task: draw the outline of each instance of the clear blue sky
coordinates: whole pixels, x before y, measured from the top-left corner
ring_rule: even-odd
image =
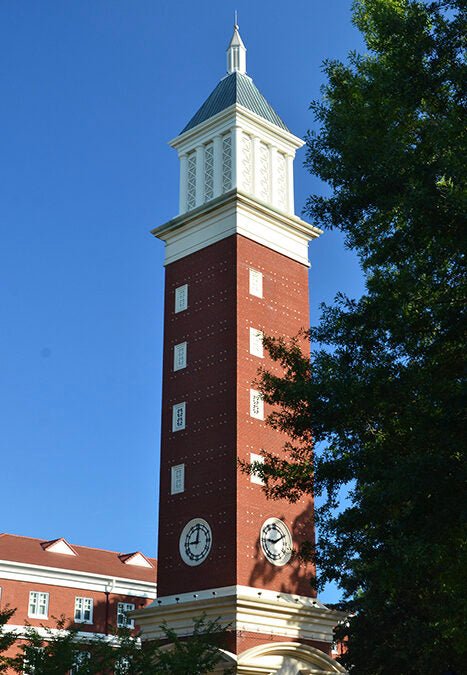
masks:
[[[162,338],[163,246],[148,231],[176,214],[178,205],[178,159],[166,142],[174,138],[225,73],[225,50],[231,36],[234,9],[238,9],[241,34],[246,45],[248,74],[295,134],[302,137],[313,124],[308,102],[319,96],[323,58],[344,58],[349,50],[362,48],[360,36],[350,23],[350,0],[270,0],[225,2],[138,0],[85,0],[75,1],[26,0],[0,4],[0,221],[2,237],[0,249],[0,417],[1,531],[49,539],[62,536],[73,543],[124,551],[140,550],[152,556],[156,553]],[[311,311],[315,321],[320,301],[330,301],[339,289],[358,296],[363,288],[355,256],[344,249],[340,235],[326,232],[311,248]],[[303,169],[303,149],[295,162],[296,209],[299,214],[308,193],[325,188]]]

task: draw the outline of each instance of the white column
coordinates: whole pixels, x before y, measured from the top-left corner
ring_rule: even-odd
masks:
[[[294,214],[294,191],[293,168],[293,161],[294,157],[291,155],[286,155],[287,167],[287,197],[288,209],[291,214]]]
[[[222,194],[222,175],[223,171],[222,148],[222,135],[216,135],[213,140],[213,159],[214,183],[213,187],[214,197],[216,197]]]
[[[187,154],[185,153],[180,156],[180,182],[179,205],[179,212],[180,214],[184,213],[187,209],[187,185],[188,163]]]
[[[201,145],[196,148],[196,207],[204,203],[204,146]]]
[[[277,207],[279,202],[278,196],[277,173],[277,148],[270,146],[269,150],[270,164],[270,203]]]
[[[253,164],[252,170],[253,172],[253,194],[257,197],[259,197],[260,189],[260,171],[259,173],[260,165],[260,138],[254,135],[252,144]]]

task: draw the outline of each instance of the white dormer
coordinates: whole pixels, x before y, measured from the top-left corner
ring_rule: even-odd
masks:
[[[132,553],[126,554],[119,554],[119,558],[124,564],[129,565],[140,567],[152,568],[153,566],[152,564],[141,552],[137,551]]]
[[[292,134],[246,74],[246,50],[235,23],[234,32],[227,51],[227,73],[180,134],[169,144],[178,150],[180,162],[180,191],[179,214],[186,213],[233,189],[237,189],[271,207],[287,214],[294,214],[293,181],[293,162],[296,150],[303,145],[303,141]]]
[[[67,555],[72,556],[76,556],[77,554],[70,544],[63,538],[60,538],[55,540],[44,542],[41,545],[44,550],[51,553],[55,553]]]

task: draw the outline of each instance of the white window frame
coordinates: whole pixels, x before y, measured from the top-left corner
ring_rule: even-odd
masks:
[[[130,603],[118,602],[117,605],[117,627],[133,629],[135,626],[134,619],[127,617],[126,613],[135,609],[135,603]],[[123,619],[120,618],[123,617]]]
[[[250,475],[250,482],[254,484],[262,485],[266,484],[264,482],[258,474],[253,471]],[[250,464],[253,464],[255,462],[264,464],[264,457],[255,453],[250,453]]]
[[[75,623],[92,624],[93,622],[93,599],[88,597],[79,596],[75,596],[74,621]],[[77,618],[77,613],[81,614],[80,618]],[[85,618],[87,612],[89,614],[89,618]]]
[[[185,490],[185,464],[180,464],[171,467],[171,495],[183,493]]]
[[[263,339],[264,335],[262,331],[253,327],[250,327],[249,332],[249,353],[260,358],[264,358],[263,343]]]
[[[262,396],[260,392],[254,389],[250,389],[250,417],[260,420],[264,420],[264,401]]]
[[[183,284],[185,285],[180,286],[175,289],[175,305],[174,310],[176,314],[187,309],[188,307],[188,284]]]
[[[256,297],[263,298],[263,274],[259,271],[253,268],[249,268],[249,294]]]
[[[29,595],[28,612],[28,617],[33,618],[48,618],[49,602],[49,592],[34,591],[30,591]],[[45,607],[45,612],[40,612],[41,605]],[[31,606],[35,607],[31,610]]]
[[[173,354],[173,369],[175,372],[182,369],[186,368],[187,362],[187,342],[183,342],[178,344],[174,345]]]
[[[175,432],[183,430],[186,428],[186,404],[187,403],[184,402],[173,405],[172,412],[172,432]],[[180,418],[182,421],[180,425],[177,423]],[[179,412],[181,414],[179,417]]]

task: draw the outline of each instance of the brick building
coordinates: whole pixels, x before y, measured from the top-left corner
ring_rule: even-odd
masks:
[[[88,638],[90,633],[101,636],[107,635],[112,627],[134,627],[134,620],[126,614],[132,610],[144,608],[156,597],[156,560],[146,557],[140,552],[120,553],[70,544],[63,538],[47,541],[4,533],[0,535],[0,608],[17,608],[8,626],[8,630],[22,631],[26,622],[35,627],[45,626],[53,629],[56,625],[56,619],[62,615],[74,623],[83,638]],[[9,655],[17,651],[14,646]]]
[[[241,473],[237,459],[261,462],[263,449],[282,455],[287,437],[266,423],[269,411],[255,385],[260,366],[277,369],[263,349],[262,334],[291,337],[309,325],[308,272],[308,244],[322,232],[294,215],[293,182],[293,158],[304,142],[292,134],[246,74],[246,51],[236,25],[227,53],[227,73],[172,144],[180,158],[180,214],[152,232],[165,243],[165,272],[164,346],[157,602],[133,614],[141,625],[144,640],[162,637],[160,626],[163,620],[181,636],[189,637],[193,619],[204,613],[229,627],[222,649],[223,661],[219,668],[245,674],[330,673],[345,672],[331,657],[333,628],[342,615],[327,608],[317,598],[311,583],[315,569],[292,554],[303,541],[314,539],[313,501],[305,498],[294,503],[269,501],[265,496],[258,476]]]

